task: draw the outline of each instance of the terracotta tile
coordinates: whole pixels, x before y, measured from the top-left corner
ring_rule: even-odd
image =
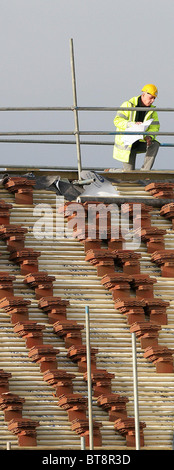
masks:
[[[32,205],[33,203],[33,188],[35,185],[35,181],[24,177],[10,177],[5,181],[4,186],[8,191],[15,194],[15,202],[18,204],[27,204]]]
[[[45,327],[46,326],[30,321],[28,321],[23,322],[19,322],[14,325],[14,332],[19,336],[24,338],[26,342],[26,347],[30,349],[34,346],[41,345],[43,344],[43,331]]]
[[[9,391],[9,380],[12,376],[12,374],[8,372],[6,372],[2,369],[0,369],[0,396],[3,392],[4,393]]]
[[[36,434],[36,429],[39,425],[39,422],[34,420],[26,419],[20,418],[22,419],[13,419],[9,422],[8,427],[9,431],[18,436],[18,445],[21,446],[35,446],[37,445]]]
[[[78,366],[80,372],[86,372],[87,368],[87,364],[86,345],[76,346],[72,345],[68,350],[67,357],[71,359],[73,362],[77,362]],[[99,351],[95,348],[91,348],[90,355],[91,353],[91,371],[96,370],[96,353]]]
[[[126,418],[127,416],[126,404],[129,402],[128,398],[120,395],[118,394],[111,393],[111,394],[104,395],[104,394],[99,396],[97,400],[97,405],[101,407],[104,410],[108,412],[109,416],[109,421],[114,421],[117,419],[122,418]]]
[[[150,346],[158,346],[158,336],[160,329],[161,331],[161,326],[155,323],[148,321],[144,322],[136,322],[130,326],[130,331],[131,333],[135,333],[137,338],[140,340],[142,350],[143,349],[145,349]]]
[[[123,418],[125,419],[120,419],[116,420],[114,426],[115,430],[119,432],[122,435],[126,437],[126,442],[127,446],[134,447],[135,447],[135,422],[134,418]],[[139,423],[140,433],[140,444],[142,448],[144,445],[143,429],[147,426],[146,425],[145,423],[140,421]]]
[[[76,419],[74,421],[73,419],[71,426],[73,431],[75,431],[78,435],[85,436],[86,438],[85,443],[88,448],[89,444],[89,423],[87,419],[84,420]],[[100,447],[102,446],[102,442],[101,438],[100,427],[103,425],[99,422],[93,421],[93,443],[95,447]]]
[[[20,270],[23,275],[33,272],[37,272],[38,270],[38,259],[41,253],[33,250],[34,249],[29,248],[25,248],[19,251],[14,251],[10,253],[10,255],[9,259],[20,266]]]
[[[100,396],[101,394],[105,394],[107,395],[111,393],[111,381],[115,376],[115,374],[108,373],[105,369],[99,370],[101,369],[97,369],[97,370],[92,372],[91,375],[92,384],[93,388],[94,396]],[[88,377],[87,371],[84,375],[84,380],[86,381],[88,380],[87,375]]]

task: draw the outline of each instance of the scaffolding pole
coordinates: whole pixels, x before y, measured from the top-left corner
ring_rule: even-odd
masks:
[[[134,405],[135,425],[135,430],[136,446],[136,450],[140,450],[140,439],[139,420],[139,416],[138,397],[138,388],[137,369],[137,363],[136,344],[136,337],[135,333],[132,333],[132,346],[133,366],[133,376],[134,396]]]
[[[74,105],[74,109],[75,129],[76,143],[77,149],[77,153],[78,173],[78,177],[80,181],[81,179],[81,150],[80,146],[79,127],[78,113],[77,106],[77,98],[76,85],[75,68],[74,53],[73,40],[71,37],[70,42],[71,64],[72,78],[73,97]]]
[[[87,306],[85,307],[86,317],[86,339],[87,359],[87,372],[88,392],[88,408],[89,428],[89,446],[90,450],[93,450],[93,427],[92,408],[92,392],[91,373],[91,363],[90,344],[90,326],[89,311],[89,307]]]
[[[85,450],[85,436],[81,436],[81,450]]]

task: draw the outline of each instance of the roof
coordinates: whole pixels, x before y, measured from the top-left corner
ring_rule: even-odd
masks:
[[[17,199],[15,193],[1,185],[0,197],[6,204],[10,204],[8,225],[21,226],[27,229],[23,239],[24,243],[23,250],[31,250],[39,255],[34,257],[39,273],[49,274],[43,289],[44,275],[41,281],[43,292],[63,302],[59,306],[60,310],[64,308],[64,319],[72,322],[72,332],[79,324],[83,327],[80,331],[83,347],[86,343],[85,328],[85,307],[89,306],[90,318],[90,334],[92,353],[96,371],[106,370],[105,379],[111,386],[110,393],[119,396],[128,418],[132,419],[134,415],[133,376],[132,363],[132,335],[124,308],[130,309],[130,303],[126,303],[127,296],[122,298],[122,304],[116,306],[112,291],[105,286],[96,263],[96,253],[92,253],[95,263],[89,262],[82,242],[75,238],[56,237],[56,228],[62,220],[61,212],[56,214],[56,192],[51,190],[32,188],[33,204],[24,204],[24,194]],[[45,379],[44,364],[47,360],[42,360],[42,371],[38,358],[41,352],[39,347],[27,348],[25,336],[17,334],[11,319],[12,311],[20,307],[20,302],[13,308],[9,302],[0,303],[0,368],[6,375],[11,374],[7,379],[9,392],[24,399],[22,406],[22,416],[26,426],[35,425],[37,449],[81,449],[80,436],[87,426],[83,413],[74,415],[76,420],[81,415],[80,427],[78,421],[73,423],[69,410],[75,395],[80,395],[78,403],[86,403],[82,398],[87,399],[87,383],[84,377],[85,372],[84,361],[79,366],[75,357],[75,347],[69,350],[70,339],[65,342],[65,335],[62,331],[67,326],[65,320],[60,335],[55,334],[54,321],[50,320],[47,311],[40,307],[37,281],[25,282],[27,261],[22,272],[19,257],[14,258],[8,248],[7,239],[0,238],[1,253],[0,260],[0,271],[15,277],[11,279],[13,292],[12,298],[22,297],[28,304],[24,302],[21,307],[28,312],[27,320],[45,328],[39,333],[43,335],[44,355],[57,355],[53,359],[57,365],[57,369],[73,376],[69,392],[61,402],[54,389]],[[158,349],[165,353],[167,347],[167,360],[162,361],[172,364],[172,370],[160,373],[156,367],[162,363],[155,348],[145,358],[139,337],[137,337],[138,387],[139,401],[139,416],[143,431],[143,448],[149,450],[172,449],[173,433],[173,400],[174,381],[172,353],[174,333],[173,295],[174,276],[166,276],[159,263],[153,262],[152,253],[147,251],[149,240],[145,237],[137,251],[140,255],[140,274],[155,279],[152,288],[153,294],[152,298],[162,302],[156,308],[163,309],[163,314],[167,314],[167,322],[161,326],[158,332]],[[161,235],[165,250],[171,250],[171,260],[174,252],[174,236],[172,221],[160,212],[165,203],[172,204],[172,197],[157,197],[144,189],[149,183],[162,181],[172,183],[174,172],[150,172],[146,174],[138,172],[120,173],[107,172],[106,175],[119,192],[117,203],[128,202],[134,200],[151,206],[150,215],[150,226],[162,231]],[[125,438],[125,429],[129,422],[124,422],[122,432],[118,431],[122,423],[109,420],[108,408],[105,402],[101,407],[97,392],[93,390],[93,417],[97,432],[101,438],[101,444],[96,446],[105,449],[123,449],[131,448],[131,442]],[[39,217],[33,210],[40,203],[48,205],[52,209],[47,214],[46,222],[53,228],[53,236],[41,239],[34,237],[33,228]],[[0,410],[0,448],[4,449],[10,440],[13,449],[18,449],[21,445],[18,434],[14,434],[4,418],[4,409]],[[132,299],[138,303],[133,306],[141,307],[131,283],[136,281],[136,275],[133,282],[129,280],[127,288],[131,287]],[[77,172],[60,172],[61,178],[77,179]],[[11,169],[8,173],[11,180],[15,176],[24,177],[24,172]],[[28,444],[22,442],[23,448],[35,448],[34,440]],[[20,420],[14,431],[18,433]],[[149,315],[146,311],[145,322]],[[47,171],[36,174],[48,174]],[[123,269],[119,268],[119,273],[123,273]],[[156,359],[150,360],[156,354]],[[53,380],[52,374],[49,380]]]

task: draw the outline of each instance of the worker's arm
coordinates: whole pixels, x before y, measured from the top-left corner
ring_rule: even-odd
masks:
[[[130,112],[129,110],[130,104],[127,100],[126,102],[122,103],[121,107],[128,107],[128,109],[127,110],[123,110],[121,109],[118,111],[116,116],[114,120],[114,124],[119,130],[123,130],[124,131],[128,127],[128,123],[130,123]]]
[[[155,111],[154,111],[152,116],[153,120],[150,126],[148,127],[147,132],[159,133],[160,125],[157,112]],[[155,141],[156,135],[147,135],[149,136],[144,136],[144,140],[146,141],[149,146],[154,139]]]

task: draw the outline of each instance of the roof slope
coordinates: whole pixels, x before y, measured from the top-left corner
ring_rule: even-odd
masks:
[[[56,196],[53,191],[33,191],[34,206],[40,203],[49,205],[52,210],[49,214],[50,224],[54,223],[53,239],[36,239],[33,234],[33,225],[38,219],[38,214],[33,216],[33,205],[16,204],[14,195],[3,188],[0,191],[0,197],[6,202],[12,204],[10,212],[10,224],[21,225],[29,230],[25,235],[25,248],[31,248],[40,253],[38,261],[40,271],[55,277],[53,284],[53,296],[70,301],[66,309],[66,317],[84,326],[82,333],[82,340],[85,345],[85,306],[89,305],[91,333],[91,348],[97,348],[96,360],[98,369],[104,369],[115,375],[112,379],[112,392],[129,399],[126,405],[128,417],[134,417],[132,358],[132,346],[130,330],[126,317],[115,307],[111,292],[104,287],[95,267],[85,260],[84,246],[76,238],[56,238]],[[2,307],[0,321],[0,369],[12,374],[9,380],[9,391],[24,398],[23,411],[24,418],[38,421],[37,434],[37,448],[52,449],[76,449],[80,448],[80,436],[73,431],[66,410],[58,406],[58,398],[54,396],[54,389],[44,381],[39,364],[31,361],[26,346],[25,339],[16,335],[8,313]],[[173,413],[174,377],[173,373],[156,373],[156,366],[145,358],[139,341],[137,340],[139,407],[140,421],[147,423],[144,431],[144,449],[172,449],[173,431]],[[0,240],[1,251],[0,270],[16,277],[13,282],[14,296],[22,296],[31,302],[28,308],[29,319],[45,326],[43,333],[43,341],[45,345],[51,345],[59,350],[56,356],[58,368],[74,374],[73,385],[73,392],[87,397],[87,387],[83,372],[79,372],[78,366],[68,356],[63,338],[56,336],[46,314],[39,308],[34,289],[24,284],[24,278],[18,265],[9,260],[9,251],[4,240]],[[151,261],[151,253],[148,253],[146,244],[142,242],[138,251],[141,255],[140,264],[141,274],[147,274],[157,280],[153,287],[154,296],[159,300],[170,302],[167,312],[168,323],[159,330],[159,344],[173,349],[174,327],[174,316],[173,311],[174,295],[173,291],[174,277],[162,277],[160,267]],[[126,439],[114,429],[114,423],[109,420],[108,413],[98,406],[97,398],[93,395],[93,415],[95,421],[102,424],[100,429],[103,449],[126,449]],[[164,237],[165,249],[174,251],[174,235],[171,221],[160,215],[160,207],[153,207],[151,213],[151,225],[167,231]],[[145,203],[149,197],[143,185],[130,180],[115,183],[122,197],[144,198]],[[19,444],[16,436],[9,432],[7,422],[4,422],[4,412],[0,410],[0,449],[5,448],[7,441],[11,441],[13,449],[18,448]],[[57,216],[57,224],[59,224],[59,216]],[[62,445],[62,434],[64,437]]]

